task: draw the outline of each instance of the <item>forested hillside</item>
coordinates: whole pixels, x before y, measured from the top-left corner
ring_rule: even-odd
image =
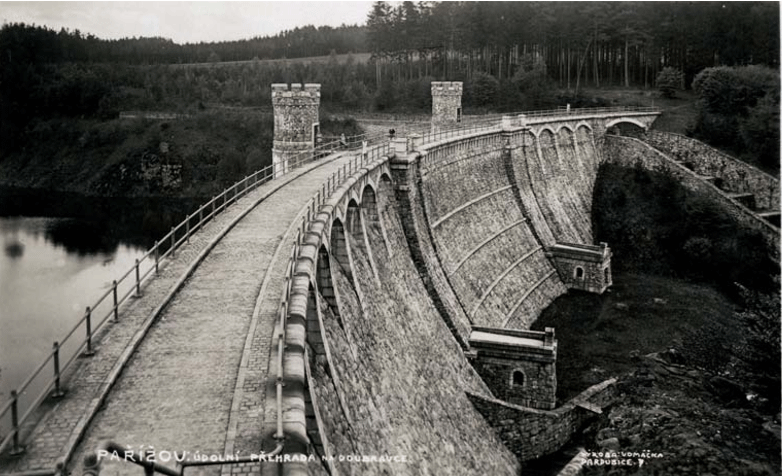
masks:
[[[87,33],[22,24],[4,24],[0,30],[0,162],[15,154],[34,154],[43,131],[57,127],[57,121],[76,119],[94,121],[115,120],[123,110],[149,110],[196,114],[227,107],[271,109],[269,85],[274,82],[314,82],[322,84],[322,111],[425,112],[431,108],[431,80],[463,80],[465,113],[541,109],[569,103],[576,106],[603,104],[595,98],[579,97],[585,87],[656,88],[660,71],[670,72],[665,92],[691,88],[696,75],[708,67],[755,65],[770,68],[762,94],[748,94],[739,106],[740,126],[704,112],[695,131],[703,140],[732,126],[731,144],[716,144],[728,148],[743,143],[754,143],[776,134],[752,155],[763,155],[765,163],[775,163],[775,143],[778,139],[778,86],[779,48],[779,4],[775,2],[400,2],[376,2],[368,12],[366,24],[336,27],[303,26],[271,36],[221,43],[177,44],[162,38],[101,39]],[[322,61],[296,60],[325,54]],[[197,62],[211,67],[188,67]]]

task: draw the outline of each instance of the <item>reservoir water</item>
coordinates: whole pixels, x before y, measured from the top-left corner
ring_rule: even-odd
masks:
[[[20,387],[31,373],[52,353],[53,343],[62,339],[84,317],[86,306],[91,306],[112,286],[112,282],[134,266],[135,261],[189,211],[197,206],[197,200],[111,200],[60,195],[39,199],[23,193],[0,190],[0,322],[0,410],[9,399],[11,391]],[[20,394],[20,417],[53,375],[53,362],[49,361],[25,392]],[[62,348],[61,364],[65,364],[84,340],[85,329],[83,324]],[[0,418],[0,441],[10,427],[10,414]],[[101,311],[104,316],[111,307],[108,303]]]

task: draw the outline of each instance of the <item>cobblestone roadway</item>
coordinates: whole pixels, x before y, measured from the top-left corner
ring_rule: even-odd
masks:
[[[239,365],[261,284],[275,252],[291,222],[325,179],[349,159],[343,157],[300,176],[263,201],[231,230],[207,256],[158,319],[132,357],[78,446],[69,466],[73,474],[81,474],[83,456],[94,449],[101,439],[111,439],[134,449],[153,446],[156,451],[223,454],[226,443],[226,434]],[[85,360],[68,385],[70,393],[37,425],[23,457],[0,463],[0,474],[35,469],[51,469],[64,451],[117,361],[143,323],[195,258],[224,227],[260,197],[279,184],[274,181],[261,187],[228,208],[196,235],[144,290],[144,297],[131,302],[122,312],[120,323],[111,326],[101,340],[97,356]],[[261,416],[257,417],[257,425],[246,419],[249,415],[263,415],[263,390],[274,318],[262,312],[256,326],[244,385],[238,396],[242,398],[242,422],[236,447],[249,447],[243,441],[255,442],[260,434]],[[107,474],[140,474],[136,465],[107,463]],[[278,302],[280,289],[272,278],[265,294],[274,302]],[[289,247],[283,246],[280,254],[286,259]]]

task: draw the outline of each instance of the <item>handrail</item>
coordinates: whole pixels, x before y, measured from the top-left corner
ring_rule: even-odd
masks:
[[[358,170],[389,152],[390,140],[376,145],[370,149],[355,156],[348,163],[328,177],[311,199],[306,215],[302,217],[298,233],[293,245],[284,277],[284,284],[279,303],[279,317],[277,337],[277,373],[276,377],[277,431],[274,438],[279,440],[283,437],[282,422],[282,388],[284,384],[283,366],[285,349],[285,327],[288,315],[288,305],[291,298],[292,281],[295,276],[297,260],[309,222],[313,220],[321,207],[342,184]],[[472,121],[466,128],[464,124],[457,124],[453,127],[406,138],[413,141],[414,146],[432,144],[448,138],[495,130],[500,131],[502,126],[502,116],[478,121]],[[571,109],[569,114],[597,114],[609,112],[626,112],[632,110],[624,108],[594,108],[590,109]],[[562,115],[563,110],[552,110],[548,111],[535,111],[531,113],[538,117]],[[631,111],[644,112],[652,108],[635,108]],[[374,138],[388,137],[384,134],[375,134]]]
[[[63,391],[60,385],[60,377],[67,372],[80,355],[93,356],[92,339],[111,317],[117,322],[120,318],[119,308],[133,295],[140,295],[142,286],[147,283],[153,274],[157,275],[162,261],[175,256],[176,251],[183,243],[188,242],[191,235],[231,204],[257,187],[282,176],[299,166],[317,159],[333,144],[322,144],[310,151],[300,153],[287,158],[284,164],[272,164],[257,171],[232,185],[190,214],[160,239],[130,268],[116,280],[84,313],[81,318],[60,341],[55,343],[54,349],[20,386],[11,391],[9,400],[0,407],[0,422],[10,414],[10,430],[0,442],[0,453],[12,442],[11,453],[18,454],[24,450],[19,441],[21,427],[45,399],[54,386],[54,395],[61,396]],[[33,381],[42,385],[40,393],[26,405],[19,405]],[[53,359],[55,361],[54,376],[47,381],[38,382],[40,374]],[[72,352],[64,366],[58,366],[60,354],[67,344]],[[84,329],[84,339],[74,344],[72,338],[80,329]],[[26,407],[22,418],[18,418],[19,406]],[[369,136],[368,140],[376,142],[379,137]]]
[[[161,261],[174,256],[178,247],[189,240],[191,235],[219,213],[250,191],[267,182],[284,175],[295,168],[322,156],[336,146],[341,146],[339,140],[318,145],[313,151],[304,152],[290,157],[282,164],[272,164],[257,171],[232,185],[190,214],[159,240],[124,274],[89,308],[62,341],[55,343],[53,351],[25,381],[19,388],[11,392],[11,399],[0,409],[0,420],[10,412],[12,416],[11,431],[0,443],[0,452],[13,441],[12,453],[23,451],[19,443],[19,429],[45,398],[54,385],[55,395],[61,395],[60,378],[70,367],[86,346],[85,355],[92,355],[91,339],[113,314],[115,321],[119,320],[119,308],[133,295],[139,295],[143,284],[149,280],[153,270],[158,274]],[[332,174],[322,186],[323,193],[319,192],[313,200],[311,207],[315,212],[335,190],[355,171],[367,162],[371,162],[388,152],[390,145],[386,134],[363,134],[352,137],[347,150],[353,150],[360,143],[362,149],[350,162]],[[466,134],[484,132],[502,128],[496,116],[480,120],[475,120],[422,134],[416,145],[423,145]],[[280,331],[278,335],[279,365],[277,388],[278,406],[278,427],[275,437],[282,441],[281,395],[282,381],[282,355],[284,351],[284,327],[290,295],[289,288],[296,266],[291,264],[290,274],[286,273],[288,282],[280,304]],[[516,113],[527,118],[568,115],[601,114],[620,112],[658,112],[654,107],[619,106],[606,108],[559,109]],[[41,394],[35,399],[21,419],[17,418],[19,398],[51,360],[55,361],[54,377],[45,384]],[[60,348],[84,325],[86,329],[86,337],[78,346],[64,367],[58,365]],[[301,226],[291,258],[295,264],[301,239],[306,231],[307,217],[303,217]],[[92,317],[103,303],[110,307],[101,311],[105,313],[100,319],[97,326],[92,327]],[[118,288],[123,284],[128,288],[120,299]],[[135,280],[127,279],[135,274]],[[197,217],[195,225],[190,224]],[[160,255],[161,248],[166,250]],[[112,295],[111,303],[107,302]]]

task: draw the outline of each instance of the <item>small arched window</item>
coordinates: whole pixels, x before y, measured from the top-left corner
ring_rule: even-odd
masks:
[[[525,381],[525,377],[524,373],[520,370],[516,370],[512,371],[511,386],[516,387],[520,387],[524,386]]]
[[[575,270],[575,278],[578,279],[582,279],[584,276],[584,271],[582,267],[576,267]]]

